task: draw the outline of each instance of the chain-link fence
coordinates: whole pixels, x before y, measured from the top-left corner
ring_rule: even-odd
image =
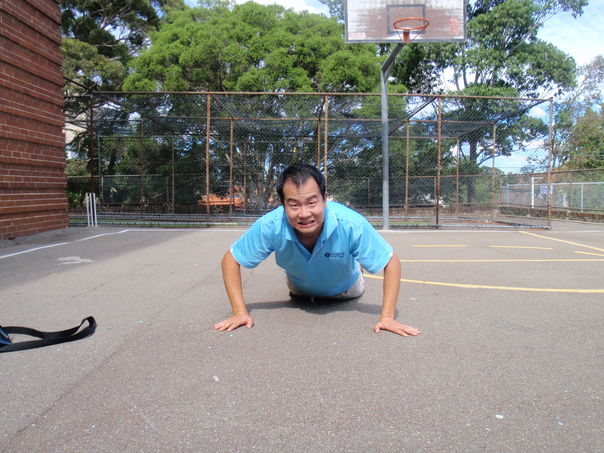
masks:
[[[68,177],[73,222],[78,222],[83,192],[94,192],[98,196],[100,223],[117,222],[183,224],[227,222],[246,224],[279,204],[275,188],[278,173],[294,162],[315,163],[327,177],[329,197],[352,207],[381,226],[383,188],[381,99],[379,94],[229,93],[93,93],[89,96],[66,98],[66,106],[75,113],[69,118],[71,167],[75,168],[80,158],[79,175]],[[549,167],[549,128],[551,100],[523,98],[465,97],[391,94],[389,98],[389,206],[391,227],[470,225],[547,226],[557,194]],[[578,206],[578,183],[574,183],[572,206]],[[582,197],[584,208],[589,196]]]

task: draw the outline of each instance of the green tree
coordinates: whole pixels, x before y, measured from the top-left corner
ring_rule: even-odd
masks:
[[[61,4],[63,44],[64,61],[63,70],[65,76],[90,89],[103,90],[118,90],[127,74],[128,61],[148,45],[148,32],[157,29],[165,12],[184,8],[184,0],[108,0],[104,1],[92,0],[63,0]],[[82,89],[72,85],[68,94],[78,94]]]
[[[596,109],[588,108],[584,113],[577,121],[568,140],[569,158],[567,164],[567,168],[578,169],[604,168],[604,104],[600,104]]]
[[[307,13],[296,13],[276,5],[263,6],[250,2],[240,5],[214,4],[210,6],[171,12],[158,31],[151,35],[152,45],[132,62],[133,71],[124,84],[125,90],[142,91],[196,91],[289,92],[361,92],[376,91],[379,83],[379,59],[373,45],[346,46],[342,39],[342,25],[333,19]],[[275,176],[280,169],[296,160],[315,161],[318,126],[301,119],[317,117],[321,108],[313,94],[314,102],[303,96],[248,95],[224,97],[215,94],[211,100],[216,108],[226,108],[229,113],[240,118],[290,118],[281,128],[239,121],[235,131],[236,146],[233,158],[240,164],[246,154],[246,188],[249,202],[259,209],[269,208],[273,195]],[[226,179],[219,169],[228,167],[228,148],[224,149],[221,144],[214,144],[211,171],[212,193],[223,194],[228,187],[220,183]],[[173,99],[169,102],[145,106],[172,115],[188,115],[201,109],[192,102],[173,103]],[[330,99],[329,111],[338,111],[345,99]],[[242,180],[244,175],[237,173],[245,166],[237,165],[234,179]],[[199,167],[191,167],[191,171],[199,171]],[[198,114],[205,116],[205,109]]]
[[[554,105],[554,124],[552,133],[553,149],[553,167],[558,167],[566,165],[570,159],[575,159],[575,166],[577,162],[576,158],[578,133],[575,129],[581,120],[594,113],[593,108],[604,103],[604,56],[597,56],[588,64],[580,67],[577,72],[578,78],[578,83],[576,88],[559,96]]]
[[[115,91],[120,90],[127,74],[129,61],[149,44],[148,33],[158,27],[163,17],[167,12],[184,8],[184,0],[109,0],[105,1],[91,0],[63,0],[60,5],[62,17],[61,25],[63,38],[62,49],[64,57],[63,64],[63,74],[71,83],[65,84],[65,108],[68,119],[88,128],[94,127],[92,123],[100,118],[89,118],[89,100],[78,95],[88,94],[90,90],[102,90]],[[93,145],[87,137],[87,132],[83,132],[81,137],[77,138],[78,147],[69,151],[88,159],[88,171],[94,175],[98,167],[98,162]],[[114,126],[119,128],[128,115],[126,111],[119,112],[113,108],[106,109],[98,99],[94,110],[104,116],[107,111],[114,116]],[[114,168],[117,156],[111,156],[110,170]]]
[[[333,19],[307,13],[296,13],[276,5],[263,6],[250,2],[232,7],[218,5],[211,8],[198,8],[171,12],[158,32],[151,34],[152,45],[132,62],[133,73],[128,77],[124,86],[125,90],[165,90],[172,91],[193,90],[216,91],[374,91],[379,81],[378,60],[372,45],[346,46],[342,39],[342,25]]]

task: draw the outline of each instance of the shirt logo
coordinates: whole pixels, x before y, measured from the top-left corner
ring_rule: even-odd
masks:
[[[327,258],[342,258],[345,256],[345,252],[341,251],[339,252],[325,252],[324,256]]]

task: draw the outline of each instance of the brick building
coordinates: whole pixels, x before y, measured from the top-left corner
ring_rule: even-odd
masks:
[[[63,96],[61,90],[63,86],[59,0],[0,0],[0,240],[52,230],[66,228],[68,224],[65,169]]]

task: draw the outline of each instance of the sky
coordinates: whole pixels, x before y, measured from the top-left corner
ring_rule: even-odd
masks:
[[[598,55],[604,55],[604,0],[590,0],[589,4],[584,10],[583,15],[575,19],[569,14],[559,14],[548,20],[538,33],[540,38],[553,44],[561,50],[573,57],[578,65],[585,65]],[[299,11],[306,10],[312,13],[329,15],[328,8],[317,0],[255,0],[258,4],[271,4],[275,3]],[[249,0],[236,0],[237,3],[244,3]]]

